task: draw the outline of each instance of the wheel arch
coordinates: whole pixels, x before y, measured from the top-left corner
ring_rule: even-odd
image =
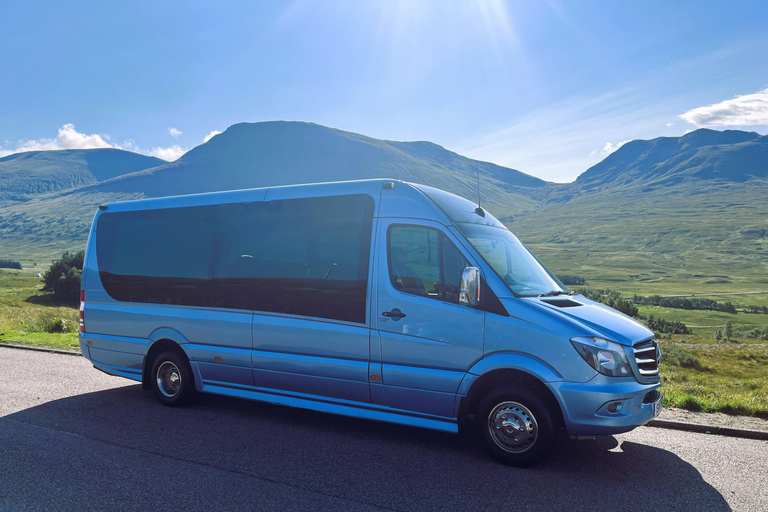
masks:
[[[166,328],[161,328],[154,331],[148,339],[149,346],[142,365],[142,389],[147,390],[151,390],[150,374],[155,357],[164,351],[169,350],[177,352],[188,360],[190,359],[182,347],[188,342],[184,336],[174,329]]]
[[[501,354],[491,358],[485,359],[477,363],[468,373],[461,385],[460,394],[464,395],[458,411],[460,421],[468,416],[476,413],[478,405],[484,396],[491,390],[507,386],[517,386],[534,392],[543,399],[555,416],[560,426],[564,426],[563,407],[558,398],[547,383],[561,381],[562,377],[553,369],[538,360],[519,354]]]

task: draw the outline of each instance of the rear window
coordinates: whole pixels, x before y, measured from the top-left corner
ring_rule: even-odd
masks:
[[[206,285],[211,276],[211,254],[216,226],[215,220],[221,207],[198,207],[160,210],[108,213],[102,214],[99,218],[96,237],[99,271],[105,289],[114,299],[122,301],[185,305],[206,305],[208,289]]]

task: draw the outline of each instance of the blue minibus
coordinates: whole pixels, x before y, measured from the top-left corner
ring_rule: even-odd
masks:
[[[475,203],[435,188],[389,179],[379,179],[254,189],[109,203],[98,208],[88,238],[82,282],[79,337],[82,354],[99,370],[139,382],[167,407],[190,403],[198,393],[211,393],[450,432],[472,429],[493,457],[506,464],[525,466],[542,461],[560,436],[586,437],[627,432],[660,414],[659,348],[652,332],[628,316],[567,290],[503,224]]]

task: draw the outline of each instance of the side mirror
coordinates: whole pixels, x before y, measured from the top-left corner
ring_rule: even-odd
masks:
[[[474,267],[466,267],[463,271],[460,284],[459,304],[473,307],[479,305],[480,301],[480,272],[478,268]]]

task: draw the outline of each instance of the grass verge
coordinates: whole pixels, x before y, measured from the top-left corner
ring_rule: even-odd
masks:
[[[661,390],[664,395],[664,404],[688,410],[754,416],[768,419],[768,343],[713,345],[682,344],[673,342],[662,342]]]
[[[80,349],[78,338],[76,333],[52,333],[30,332],[7,331],[0,334],[0,347],[4,344],[10,344],[29,345],[44,348],[50,348],[79,351]]]

